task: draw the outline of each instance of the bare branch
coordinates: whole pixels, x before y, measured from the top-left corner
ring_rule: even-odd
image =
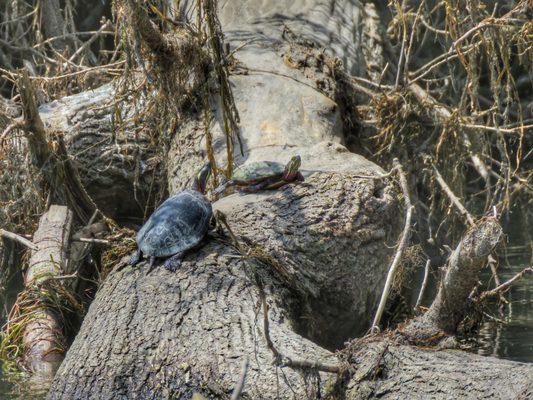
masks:
[[[456,207],[459,210],[460,214],[464,216],[467,220],[470,226],[474,225],[474,220],[472,216],[453,192],[445,181],[440,173],[437,169],[435,165],[432,165],[435,175],[437,181],[445,193],[451,201]]]
[[[423,280],[417,300],[414,307],[414,309],[416,312],[419,308],[425,292],[425,290],[427,286],[429,275],[429,269],[431,262],[429,258],[426,262],[424,271],[424,275]]]
[[[337,365],[326,364],[316,361],[293,359],[285,356],[277,350],[272,341],[270,335],[268,312],[268,306],[264,292],[261,287],[259,290],[263,309],[263,328],[268,348],[270,349],[274,356],[276,364],[283,368],[284,366],[302,369],[312,369],[324,372],[333,373],[342,373],[342,368]]]
[[[533,274],[533,265],[524,269],[520,272],[502,284],[491,290],[480,293],[478,300],[483,300],[489,297],[498,295],[507,290],[517,281],[521,279],[526,275]]]
[[[406,176],[401,165],[397,159],[395,159],[394,164],[395,168],[399,175],[400,184],[404,197],[406,212],[405,224],[398,247],[388,273],[386,281],[374,320],[370,331],[375,332],[379,331],[379,325],[381,320],[394,278],[404,250],[408,243],[410,235],[413,206],[411,202]]]
[[[38,248],[34,243],[23,237],[14,233],[7,231],[3,229],[0,229],[0,237],[3,237],[17,242],[34,251],[38,251]]]
[[[243,389],[247,373],[249,362],[248,358],[245,358],[244,362],[243,363],[241,372],[239,380],[231,396],[230,400],[237,400],[239,399]]]

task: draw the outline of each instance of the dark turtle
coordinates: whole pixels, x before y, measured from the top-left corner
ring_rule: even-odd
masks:
[[[185,190],[169,198],[158,207],[139,231],[136,238],[138,249],[129,264],[134,265],[141,261],[143,256],[150,257],[150,266],[153,267],[156,258],[163,258],[170,257],[164,263],[165,268],[174,272],[180,265],[186,251],[198,245],[207,233],[212,215],[212,205],[204,195],[206,183],[211,171],[211,167],[208,163],[202,169],[194,181],[192,190]]]
[[[254,162],[240,166],[234,172],[230,180],[219,186],[215,191],[217,194],[224,192],[228,187],[237,186],[242,190],[248,192],[256,192],[263,189],[276,189],[288,183],[296,181],[304,181],[304,178],[299,171],[301,160],[300,156],[293,156],[289,162],[285,165],[277,162],[269,161],[262,161]]]

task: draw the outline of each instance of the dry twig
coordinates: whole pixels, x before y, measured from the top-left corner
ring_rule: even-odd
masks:
[[[429,270],[431,262],[429,258],[425,264],[423,281],[414,308],[415,311],[419,310],[427,285],[429,276]]]
[[[493,289],[483,292],[479,295],[478,300],[483,300],[489,297],[495,296],[500,294],[506,291],[517,281],[521,279],[526,275],[533,274],[533,265],[524,269],[520,272],[511,278],[507,281]]]
[[[276,365],[283,367],[291,367],[301,369],[311,369],[331,373],[341,373],[343,369],[338,365],[326,364],[313,360],[308,360],[292,359],[284,355],[277,350],[272,341],[270,335],[268,312],[268,306],[266,301],[266,297],[262,288],[259,288],[259,294],[260,294],[263,311],[263,325],[264,333],[268,348],[270,349],[274,356]]]
[[[397,250],[388,272],[384,289],[372,324],[371,331],[375,332],[379,331],[379,326],[396,272],[398,267],[404,250],[408,243],[411,229],[411,223],[413,207],[411,201],[406,177],[402,167],[398,160],[394,159],[394,167],[398,173],[400,184],[404,197],[406,212],[405,224]]]
[[[34,243],[23,237],[14,233],[6,231],[7,230],[1,229],[0,230],[0,237],[3,237],[17,242],[34,251],[38,251],[38,248]]]
[[[245,358],[245,359],[242,366],[241,372],[238,383],[237,384],[232,393],[230,400],[238,400],[240,397],[243,389],[248,369],[249,362],[248,358]]]

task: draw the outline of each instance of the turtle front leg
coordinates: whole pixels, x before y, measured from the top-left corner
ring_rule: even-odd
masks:
[[[146,273],[147,276],[154,268],[156,263],[156,258],[155,256],[151,256],[149,259],[149,267],[147,272]]]
[[[133,255],[130,260],[129,263],[131,266],[135,266],[137,264],[142,260],[143,256],[142,252],[139,248]]]
[[[288,184],[300,182],[304,182],[305,180],[304,176],[299,172],[294,176],[295,177],[288,180],[283,178],[272,180],[267,184],[263,187],[266,189],[270,190],[274,190],[282,187]]]
[[[168,270],[172,272],[174,272],[180,267],[182,262],[185,255],[185,252],[179,252],[174,255],[166,260],[164,263],[164,267]]]

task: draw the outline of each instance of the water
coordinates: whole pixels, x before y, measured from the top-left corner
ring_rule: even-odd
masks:
[[[477,337],[479,344],[478,354],[489,355],[524,362],[533,362],[533,275],[525,275],[520,281],[514,284],[505,296],[510,303],[503,307],[501,312],[493,300],[488,314],[495,318],[486,317]],[[499,269],[500,280],[504,282],[529,266],[525,257],[511,257],[511,265]]]

